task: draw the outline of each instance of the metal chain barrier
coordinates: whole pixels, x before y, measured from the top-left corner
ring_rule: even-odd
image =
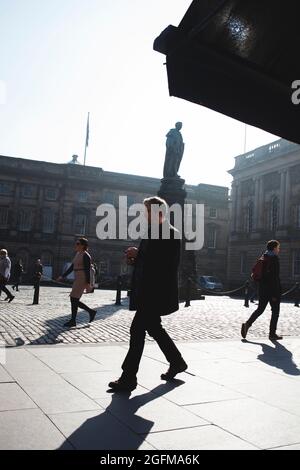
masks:
[[[181,288],[186,287],[186,300],[185,307],[189,307],[191,299],[191,290],[192,284],[197,288],[195,289],[201,293],[212,294],[218,296],[222,296],[226,295],[226,296],[240,292],[244,290],[245,296],[244,306],[249,309],[249,292],[250,280],[247,280],[243,285],[238,288],[232,290],[221,292],[215,292],[201,287],[199,288],[197,283],[191,278],[188,278],[185,285],[180,286]],[[295,302],[294,306],[299,308],[300,298],[300,283],[297,282],[293,287],[280,296],[283,297],[288,295],[293,292],[295,292]]]

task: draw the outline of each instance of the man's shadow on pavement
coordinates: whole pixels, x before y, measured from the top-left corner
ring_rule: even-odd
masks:
[[[64,315],[53,318],[46,320],[44,324],[46,331],[42,336],[31,341],[31,345],[49,344],[49,345],[53,344],[62,343],[62,340],[57,339],[61,333],[66,333],[69,331],[77,331],[81,329],[89,328],[93,325],[97,323],[97,319],[98,320],[104,319],[113,315],[119,310],[125,307],[124,305],[106,304],[99,307],[92,307],[98,311],[92,324],[88,323],[89,319],[89,315],[85,310],[79,309],[77,316],[77,325],[75,328],[69,329],[62,326],[66,321],[70,319],[71,314]]]
[[[185,383],[184,381],[174,379],[173,381],[165,384],[160,384],[152,390],[140,395],[134,397],[130,399],[130,392],[117,393],[113,393],[111,402],[103,412],[97,416],[88,419],[66,439],[59,449],[66,449],[69,443],[76,449],[85,450],[134,450],[139,449],[152,429],[154,422],[136,415],[137,411],[148,403],[162,396],[171,390]]]
[[[275,348],[268,345],[268,344],[259,342],[249,341],[245,339],[241,342],[259,345],[262,347],[262,354],[257,355],[257,359],[258,359],[268,365],[280,369],[287,374],[292,375],[300,375],[300,370],[295,362],[294,362],[292,353],[286,348],[278,341],[270,341],[274,344]]]

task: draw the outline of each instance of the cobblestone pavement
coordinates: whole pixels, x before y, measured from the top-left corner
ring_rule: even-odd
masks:
[[[87,313],[79,310],[77,327],[70,330],[63,329],[63,323],[70,317],[69,294],[70,288],[46,287],[40,287],[40,305],[32,305],[33,291],[32,287],[24,286],[16,295],[15,300],[11,303],[4,302],[4,294],[0,299],[0,339],[10,346],[26,344],[76,343],[121,342],[128,341],[130,324],[134,313],[128,311],[128,300],[126,292],[122,292],[122,306],[115,306],[115,291],[96,290],[94,294],[84,295],[81,300],[98,311],[95,321],[89,325]],[[241,325],[255,308],[255,304],[250,304],[250,308],[244,308],[243,300],[226,297],[207,296],[205,300],[191,301],[191,307],[185,308],[184,303],[180,303],[180,311],[163,318],[163,324],[175,341],[194,341],[206,339],[239,338]],[[295,307],[292,303],[282,303],[278,331],[284,335],[295,336],[300,335],[300,309]],[[270,308],[268,307],[264,314],[259,318],[248,333],[249,337],[263,337],[267,336],[270,317]]]

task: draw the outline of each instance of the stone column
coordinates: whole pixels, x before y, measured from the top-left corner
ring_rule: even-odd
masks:
[[[259,229],[259,217],[260,197],[260,189],[262,182],[260,177],[256,177],[254,180],[255,184],[255,192],[254,211],[254,231],[258,231]]]
[[[285,191],[285,205],[284,216],[283,225],[285,226],[289,226],[290,224],[290,183],[291,185],[290,178],[290,171],[288,168],[286,172]]]
[[[286,170],[282,170],[280,173],[280,186],[279,207],[279,227],[282,227],[285,223],[284,224],[285,219],[286,195],[286,174],[287,174]]]
[[[231,222],[230,226],[231,228],[231,232],[235,232],[236,230],[236,209],[237,197],[237,193],[236,182],[233,181],[232,183],[231,196]]]
[[[242,201],[241,194],[241,183],[237,184],[236,185],[236,211],[235,215],[236,219],[236,230],[238,233],[241,229],[242,225],[242,220],[241,205]]]
[[[257,215],[256,230],[259,230],[263,228],[263,224],[264,206],[264,192],[263,177],[261,177],[259,178],[258,189],[258,202]]]

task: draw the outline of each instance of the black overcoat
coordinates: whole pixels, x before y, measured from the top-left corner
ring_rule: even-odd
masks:
[[[161,229],[159,235],[159,239],[151,239],[149,233],[149,238],[141,240],[137,257],[135,261],[131,284],[129,309],[143,311],[145,314],[161,316],[170,314],[179,309],[178,294],[178,270],[180,259],[181,243],[181,239],[175,237],[175,233],[180,233],[172,226],[170,226],[170,239],[163,239]]]

